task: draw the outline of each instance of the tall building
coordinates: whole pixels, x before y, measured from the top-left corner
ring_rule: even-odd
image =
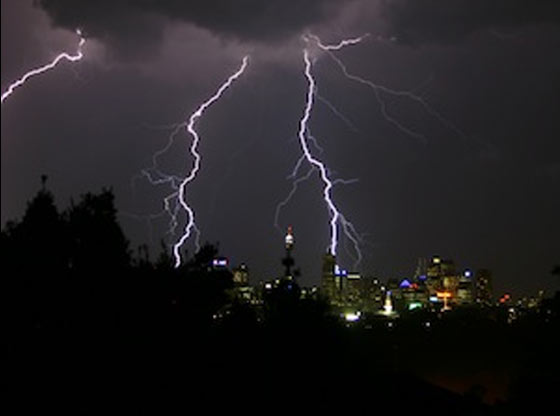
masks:
[[[364,281],[359,273],[349,272],[336,264],[336,259],[331,253],[326,253],[323,259],[323,266],[321,286],[322,292],[332,306],[344,313],[355,313],[362,310],[364,303],[365,294],[364,287]]]
[[[429,263],[426,270],[426,276],[427,278],[425,282],[427,289],[428,287],[429,294],[433,296],[438,291],[442,291],[442,285],[440,280],[441,272],[441,258],[438,256],[434,256]]]
[[[371,277],[367,277],[362,279],[362,294],[363,308],[364,312],[372,313],[378,311],[382,308],[384,297],[381,284],[379,280],[375,278]]]
[[[361,310],[363,305],[364,291],[364,284],[361,275],[358,273],[347,273],[345,277],[345,283],[343,286],[343,293],[342,293],[346,306],[356,309]]]
[[[422,257],[417,259],[419,260],[418,261],[414,276],[415,279],[423,280],[426,278],[427,274],[428,265],[428,261],[426,258]]]
[[[475,280],[475,299],[476,303],[482,306],[491,306],[493,298],[492,281],[492,274],[490,270],[486,269],[480,269],[476,271]]]
[[[457,303],[461,305],[466,305],[471,304],[474,300],[474,284],[473,282],[474,278],[473,273],[469,270],[465,270],[461,275],[458,281],[457,296]]]
[[[330,253],[326,253],[323,258],[323,262],[321,284],[321,289],[324,295],[331,303],[335,302],[338,292],[335,277],[336,258]]]
[[[285,272],[284,277],[289,280],[293,279],[292,267],[294,266],[294,261],[292,255],[291,255],[294,243],[294,239],[292,226],[289,226],[285,238],[285,245],[286,255],[282,261],[282,263],[285,267]]]
[[[434,295],[438,292],[447,291],[455,291],[458,284],[457,274],[456,276],[454,261],[450,260],[443,260],[438,256],[434,256],[427,267],[426,274],[426,285],[428,288],[430,295]]]

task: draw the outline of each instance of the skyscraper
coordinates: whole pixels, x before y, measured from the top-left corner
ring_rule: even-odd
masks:
[[[474,283],[473,285],[474,276],[470,270],[465,270],[459,278],[457,293],[457,303],[461,305],[467,305],[472,303],[474,299]]]
[[[323,258],[323,263],[321,283],[321,289],[325,297],[332,303],[336,302],[337,292],[338,292],[335,279],[335,274],[336,258],[330,253],[326,253]]]
[[[414,276],[415,280],[416,279],[424,280],[427,275],[428,261],[426,258],[422,257],[417,259],[419,260],[418,261]]]

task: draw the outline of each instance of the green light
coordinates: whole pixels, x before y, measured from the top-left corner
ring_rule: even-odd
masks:
[[[422,303],[420,302],[411,302],[408,306],[408,310],[410,311],[416,309],[422,308]]]

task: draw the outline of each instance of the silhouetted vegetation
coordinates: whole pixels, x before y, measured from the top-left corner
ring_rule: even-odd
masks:
[[[46,410],[49,403],[78,413],[105,412],[112,396],[125,404],[125,410],[151,413],[146,397],[155,397],[153,413],[163,413],[163,406],[173,403],[196,412],[196,406],[205,405],[205,413],[216,408],[258,410],[264,414],[288,409],[379,412],[385,409],[395,414],[427,411],[431,414],[520,414],[543,408],[558,385],[558,296],[543,303],[540,310],[509,326],[497,310],[491,313],[474,308],[454,311],[441,318],[418,310],[390,325],[386,319],[374,319],[347,327],[320,297],[303,297],[296,281],[287,279],[263,296],[261,305],[252,305],[235,296],[233,277],[229,269],[212,267],[212,261],[219,254],[216,246],[207,244],[176,269],[167,250],[153,263],[142,247],[134,257],[118,222],[111,190],[85,195],[62,212],[57,209],[52,194],[43,187],[28,205],[22,220],[9,222],[1,234],[3,259],[2,286],[7,351],[5,358],[15,366],[10,385],[23,386],[31,404]],[[498,404],[488,407],[487,388],[475,382],[485,376],[495,379]],[[464,383],[463,394],[455,394],[430,383],[453,387]],[[177,403],[161,398],[172,395]]]

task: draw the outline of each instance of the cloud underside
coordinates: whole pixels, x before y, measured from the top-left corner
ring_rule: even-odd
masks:
[[[124,52],[139,43],[144,48],[152,49],[160,43],[165,25],[170,21],[182,21],[206,29],[219,36],[245,41],[270,42],[277,42],[297,34],[309,26],[323,21],[336,14],[349,0],[206,0],[184,1],[180,0],[39,0],[35,4],[46,12],[55,26],[73,30],[81,27],[88,37],[96,38],[114,49]]]
[[[189,23],[205,29],[222,38],[273,44],[298,35],[307,28],[335,19],[343,14],[344,8],[357,5],[365,9],[375,8],[389,33],[403,43],[411,44],[438,43],[446,44],[458,42],[478,30],[507,28],[544,23],[560,24],[560,0],[189,0],[35,0],[35,4],[46,12],[55,26],[73,30],[80,28],[90,37],[98,39],[119,55],[126,56],[155,52],[161,43],[166,24],[172,21]],[[379,22],[370,22],[372,32],[377,31]]]

